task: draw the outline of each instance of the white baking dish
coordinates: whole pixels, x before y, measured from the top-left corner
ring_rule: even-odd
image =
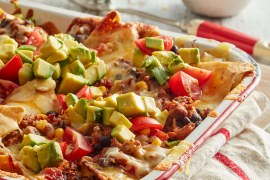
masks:
[[[190,149],[186,151],[183,155],[179,157],[179,161],[186,162],[188,157],[189,157],[195,152],[197,148],[205,142],[210,136],[235,109],[242,101],[239,101],[239,99],[244,100],[254,89],[260,80],[261,74],[259,67],[254,60],[249,55],[242,51],[234,47],[230,49],[232,61],[236,61],[249,62],[255,65],[255,72],[253,76],[244,79],[243,85],[247,87],[245,91],[240,94],[238,100],[223,100],[218,106],[215,110],[219,115],[218,117],[207,117],[185,140],[193,144]],[[94,16],[88,14],[72,11],[37,3],[21,0],[20,4],[24,14],[28,9],[33,9],[35,18],[37,23],[40,24],[45,22],[50,21],[54,22],[61,32],[65,32],[67,28],[73,19],[77,17],[81,17]],[[187,38],[185,45],[188,46],[194,45],[202,49],[207,49],[215,47],[220,43],[216,41],[195,37]],[[145,177],[142,179],[165,179],[169,177],[177,171],[178,165],[174,165],[172,168],[165,172],[163,171],[157,171],[155,170],[151,172]],[[11,14],[14,10],[12,5],[8,1],[0,0],[0,7]],[[167,31],[162,31],[163,34],[169,35],[174,37],[185,36],[184,34],[175,33]]]

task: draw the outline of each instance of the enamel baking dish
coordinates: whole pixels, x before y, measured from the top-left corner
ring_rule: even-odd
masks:
[[[255,67],[255,73],[251,76],[244,79],[242,83],[246,88],[235,100],[224,100],[217,106],[215,110],[219,115],[218,117],[208,117],[196,128],[192,132],[185,140],[186,141],[192,144],[182,153],[175,159],[175,163],[166,171],[161,171],[153,170],[147,175],[143,178],[144,180],[161,179],[167,179],[177,171],[180,167],[183,168],[184,164],[188,159],[196,150],[201,145],[209,138],[226,119],[237,107],[254,89],[260,80],[261,74],[259,66],[256,63],[254,59],[244,52],[237,48],[232,45],[230,51],[230,55],[231,61],[236,61],[247,62],[252,63]],[[34,9],[34,16],[38,25],[48,21],[54,22],[61,32],[65,32],[67,28],[73,19],[77,17],[88,17],[92,15],[58,8],[33,2],[29,2],[23,0],[19,1],[24,14],[28,9]],[[175,33],[167,31],[161,31],[161,33],[165,35],[169,35],[173,37],[183,37],[185,40],[185,46],[188,47],[194,46],[198,47],[203,50],[214,48],[220,44],[220,42],[212,40],[200,38],[192,36],[188,36],[183,34]],[[0,0],[0,7],[5,11],[9,13],[13,12],[13,7],[8,1]]]

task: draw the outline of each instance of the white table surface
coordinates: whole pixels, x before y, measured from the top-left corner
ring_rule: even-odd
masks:
[[[270,0],[252,0],[250,4],[241,12],[237,15],[232,17],[220,19],[214,19],[200,16],[193,13],[188,9],[184,5],[181,0],[116,0],[112,0],[112,4],[118,7],[125,7],[132,8],[175,20],[182,20],[186,22],[193,19],[198,18],[203,19],[217,23],[237,30],[248,34],[258,38],[270,41],[270,23],[269,19],[270,15]],[[260,64],[262,71],[262,79],[260,83],[256,89],[264,93],[270,99],[270,66]],[[156,25],[162,29],[177,32],[182,32],[181,30],[175,27],[170,26],[159,23],[143,18],[131,15],[126,14],[122,14],[122,21],[136,21]],[[85,12],[93,14],[94,12],[90,12],[75,5],[71,3],[67,0],[29,0],[32,1],[48,4],[54,6],[61,7],[72,10]],[[263,127],[270,123],[270,109],[265,114],[255,122],[258,126]],[[257,59],[259,63],[263,61]]]

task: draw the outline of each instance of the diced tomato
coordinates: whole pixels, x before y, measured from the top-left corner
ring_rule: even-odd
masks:
[[[193,99],[198,99],[201,97],[202,93],[202,92],[199,86],[198,80],[190,76],[184,72],[181,71],[176,73],[170,78],[169,83],[169,85],[170,89],[174,95],[175,96],[188,96],[192,98]]]
[[[88,100],[92,99],[92,95],[91,88],[90,87],[86,85],[87,86],[85,86],[80,90],[78,90],[80,91],[76,93],[78,94],[76,94],[78,98],[84,98]]]
[[[66,103],[65,100],[66,95],[62,94],[57,94],[58,103],[60,108],[60,111],[63,111],[67,109],[68,108]]]
[[[130,129],[132,132],[138,132],[144,129],[148,129],[152,130],[155,129],[162,130],[163,126],[156,120],[152,118],[144,116],[142,116],[140,117],[133,118],[132,121],[131,119],[132,125]]]
[[[45,31],[41,28],[39,27],[35,27],[34,31],[31,33],[28,39],[25,44],[28,45],[32,45],[38,48],[37,49],[38,51],[40,47],[44,44],[47,39],[47,35]]]
[[[63,152],[65,158],[70,161],[78,160],[79,159],[86,155],[90,154],[93,150],[92,146],[90,145],[83,135],[69,127],[68,126],[65,130],[63,137],[63,141],[67,143],[67,147],[65,151],[66,152]]]
[[[208,70],[199,68],[192,66],[188,66],[182,70],[184,72],[194,78],[198,80],[200,86],[201,86],[212,76],[213,72]]]
[[[161,141],[165,141],[169,138],[168,134],[160,130],[157,129],[153,131],[151,135],[154,136],[158,137]]]
[[[58,167],[55,167],[51,168],[45,168],[44,171],[44,175],[46,180],[57,180],[55,179],[60,180],[65,180],[64,176],[61,170],[62,169],[56,168]]]
[[[2,99],[4,99],[15,89],[19,86],[18,85],[10,81],[6,80],[4,80],[0,79],[0,102],[2,97]]]
[[[63,154],[65,154],[67,147],[67,143],[65,142],[61,142],[59,143]]]
[[[9,80],[13,82],[18,82],[18,73],[23,64],[21,59],[19,55],[18,56],[17,54],[13,56],[12,59],[7,62],[0,70],[0,79]]]
[[[152,49],[146,47],[146,42],[144,37],[143,39],[139,39],[135,41],[136,46],[145,54],[150,55],[156,50]],[[156,36],[163,39],[164,45],[164,49],[165,51],[169,51],[172,47],[173,45],[173,41],[171,37],[167,36]]]

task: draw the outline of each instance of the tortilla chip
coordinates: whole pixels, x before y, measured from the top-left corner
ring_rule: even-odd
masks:
[[[121,57],[127,59],[131,59],[133,55],[133,51],[135,47],[134,41],[139,38],[136,28],[135,24],[122,24],[119,13],[115,11],[110,11],[97,27],[91,34],[83,43],[86,47],[97,50],[100,58],[106,62],[110,62]]]
[[[91,158],[86,156],[84,157],[83,157],[81,161],[82,171],[83,175],[89,177],[89,179],[96,177],[101,180],[112,180],[117,179],[128,180],[132,180],[135,178],[132,178],[123,173],[124,172],[120,169],[112,166],[108,167],[103,167],[93,162]]]
[[[24,108],[16,106],[14,106],[0,105],[0,137],[2,138],[4,137],[11,132],[19,128],[18,124],[20,123],[23,118],[25,114],[25,112]]]
[[[253,73],[254,69],[253,65],[249,63],[239,62],[225,62],[214,61],[210,62],[206,62],[197,64],[199,68],[205,69],[213,71],[213,75],[212,76],[206,83],[203,87],[203,95],[200,101],[198,104],[199,107],[214,109],[225,97],[228,93],[240,83],[245,76],[251,73]]]
[[[1,178],[6,179],[17,178],[21,180],[27,180],[29,179],[25,177],[16,173],[13,173],[0,170],[0,179],[3,179]]]

